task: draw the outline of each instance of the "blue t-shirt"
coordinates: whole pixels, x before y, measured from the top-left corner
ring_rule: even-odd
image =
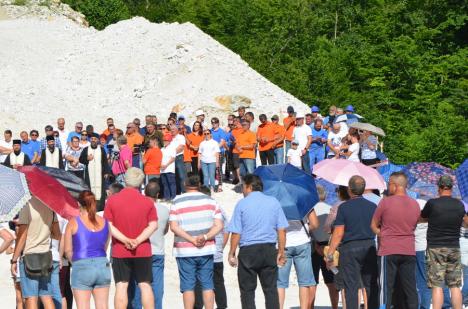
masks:
[[[317,138],[321,138],[325,139],[325,142],[323,143],[319,141],[313,141],[311,144],[310,149],[316,149],[323,148],[323,147],[327,142],[328,134],[327,130],[324,129],[316,130],[314,126],[311,126],[312,132],[312,137],[313,139]]]
[[[359,240],[374,240],[375,236],[370,227],[373,216],[377,206],[376,204],[369,201],[362,197],[356,197],[345,202],[339,206],[334,226],[345,226],[345,230],[342,243]]]
[[[41,154],[40,143],[37,141],[28,140],[30,141],[26,143],[22,142],[21,143],[21,151],[27,155],[30,159],[31,161],[34,157],[34,153],[37,152],[40,157]]]
[[[223,129],[219,128],[217,130],[211,129],[212,138],[219,143],[220,143],[222,139],[226,141],[227,143],[227,135],[225,131]],[[224,153],[225,149],[224,147],[220,147],[220,152],[223,153]]]
[[[70,143],[71,142],[73,137],[75,136],[78,137],[79,140],[81,136],[81,134],[74,131],[72,132],[70,132],[67,138],[67,143]]]
[[[233,233],[240,234],[240,247],[257,244],[273,243],[277,243],[277,230],[288,228],[288,222],[285,216],[282,208],[279,202],[276,198],[266,195],[261,192],[255,191],[239,201],[236,206],[232,217],[227,229],[228,232]]]

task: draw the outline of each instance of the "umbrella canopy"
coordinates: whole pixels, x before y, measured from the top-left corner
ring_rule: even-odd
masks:
[[[18,213],[21,209],[31,198],[25,175],[13,169],[0,165],[0,197],[1,195],[0,204],[0,222],[4,222],[12,220]]]
[[[386,184],[382,176],[374,169],[357,162],[343,159],[326,159],[314,165],[313,170],[313,174],[326,180],[334,184],[339,185],[348,186],[349,179],[353,176],[356,175],[362,176],[366,182],[366,189],[377,189],[382,190],[386,189]]]
[[[315,178],[316,185],[321,185],[324,189],[326,193],[325,203],[329,204],[330,205],[334,205],[339,201],[338,196],[336,190],[338,186],[322,178],[317,178],[316,180]]]
[[[85,190],[89,190],[89,188],[83,179],[78,177],[72,173],[65,171],[61,169],[42,166],[37,166],[42,170],[50,176],[54,178],[65,187],[68,191],[74,198],[78,198],[78,196],[81,192]]]
[[[300,220],[304,219],[319,200],[315,184],[314,178],[291,164],[282,164],[280,165],[260,166],[255,170],[254,174],[259,176],[262,180],[263,184],[263,193],[274,197],[278,199],[288,220]]]
[[[40,169],[34,166],[24,166],[19,169],[20,171],[25,174],[29,189],[32,195],[34,196],[52,210],[67,220],[80,214],[77,201],[73,198],[64,186],[62,185],[55,179]]]
[[[373,125],[369,123],[355,122],[349,125],[349,127],[355,128],[361,130],[369,131],[377,135],[384,136],[386,136],[384,131],[380,128]]]
[[[378,167],[377,170],[380,173],[384,179],[387,184],[392,173],[397,172],[402,170],[404,166],[402,165],[397,165],[392,163],[388,163],[388,164]]]
[[[438,188],[437,183],[439,178],[444,175],[451,176],[454,182],[453,190],[453,196],[460,199],[460,192],[456,180],[455,174],[453,170],[433,162],[414,162],[405,166],[402,170],[408,177],[408,189],[416,192],[423,198],[434,198],[438,196]]]
[[[466,159],[456,170],[455,172],[459,190],[460,190],[461,196],[464,202],[468,203],[468,159]]]
[[[359,121],[359,119],[362,119],[363,117],[357,114],[344,114],[339,116],[333,121],[336,123],[343,122],[347,122],[347,124],[351,124],[355,123]]]

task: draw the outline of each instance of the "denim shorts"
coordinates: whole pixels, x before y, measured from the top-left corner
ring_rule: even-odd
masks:
[[[176,258],[177,263],[179,272],[180,282],[180,289],[181,293],[188,291],[194,291],[197,281],[200,283],[202,290],[214,290],[213,277],[214,264],[214,260],[213,255],[206,255],[208,256],[192,257],[182,257]]]
[[[24,263],[21,258],[19,266],[21,280],[20,281],[21,289],[23,298],[37,297],[44,296],[52,296],[53,293],[52,290],[51,275],[37,278],[33,278],[26,275]]]
[[[91,291],[96,288],[110,287],[111,277],[111,272],[110,265],[106,257],[100,257],[98,258],[93,258],[81,259],[77,261],[73,262],[71,274],[71,285],[72,289],[81,290],[86,290]]]
[[[312,267],[311,254],[311,246],[309,242],[302,245],[297,246],[293,247],[287,247],[285,252],[286,260],[286,264],[278,269],[278,275],[277,288],[289,288],[289,280],[291,268],[293,263],[294,263],[295,270],[297,275],[299,287],[305,287],[317,285],[315,280]]]

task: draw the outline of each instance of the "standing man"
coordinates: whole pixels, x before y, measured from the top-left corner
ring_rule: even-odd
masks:
[[[119,156],[113,161],[112,166],[112,172],[115,177],[117,182],[124,184],[124,180],[126,171],[132,166],[132,153],[131,149],[127,146],[127,138],[122,135],[117,138],[116,143],[117,141],[117,146],[119,150]]]
[[[178,115],[177,121],[178,119],[178,125],[179,127],[182,126],[185,128],[187,134],[190,134],[191,133],[191,129],[188,125],[187,126],[185,122],[186,120],[184,115]]]
[[[222,217],[220,209],[215,200],[199,191],[200,180],[199,176],[191,173],[187,177],[185,182],[186,192],[175,199],[170,211],[170,219],[169,217],[171,231],[175,234],[173,254],[176,258],[180,277],[180,290],[183,294],[184,308],[189,309],[193,308],[195,304],[195,286],[198,279],[203,291],[203,295],[204,305],[206,309],[213,309],[214,303],[214,294],[213,275],[214,263],[213,256],[216,252],[215,237],[223,228]]]
[[[275,158],[275,164],[283,164],[284,162],[284,145],[285,131],[284,126],[280,125],[279,123],[279,119],[278,115],[273,115],[271,119],[271,122],[274,129],[274,133],[275,139],[273,143],[274,154]]]
[[[460,229],[461,225],[468,226],[468,217],[462,202],[452,197],[453,182],[451,176],[441,176],[438,181],[438,188],[439,198],[431,199],[427,202],[421,213],[421,218],[428,221],[427,242],[427,273],[428,285],[432,290],[432,303],[434,309],[441,309],[444,301],[443,290],[444,284],[446,284],[450,290],[452,308],[457,309],[462,308],[462,295],[460,289],[462,282],[462,269],[460,247]]]
[[[275,128],[272,123],[268,122],[265,114],[262,114],[258,117],[261,123],[258,127],[257,131],[257,135],[258,147],[260,156],[261,164],[264,165],[270,165],[274,164],[274,160],[275,156],[274,152],[274,148],[273,148],[275,140]]]
[[[98,139],[94,136],[91,136],[90,146],[84,148],[80,155],[79,162],[85,166],[85,181],[95,196],[97,204],[97,211],[101,211],[104,210],[104,205],[106,198],[106,191],[105,180],[111,173],[105,151],[101,146]]]
[[[21,140],[17,139],[14,140],[13,141],[13,152],[8,155],[4,163],[3,164],[11,168],[16,169],[22,166],[27,166],[32,164],[28,155],[21,151]]]
[[[368,309],[375,309],[379,307],[378,298],[378,287],[377,283],[378,271],[375,238],[374,234],[371,229],[371,222],[377,206],[373,203],[367,200],[362,197],[366,184],[364,179],[360,176],[354,176],[350,178],[348,185],[348,192],[351,198],[340,205],[334,224],[334,228],[328,251],[324,258],[329,269],[333,264],[333,257],[337,248],[341,243],[340,250],[339,270],[342,276],[346,298],[346,309],[359,309],[358,294],[358,290],[363,286],[366,290]]]
[[[154,202],[142,195],[139,190],[144,180],[144,174],[140,169],[131,167],[127,171],[125,175],[125,183],[126,187],[118,193],[113,195],[108,199],[104,212],[104,217],[108,220],[112,236],[112,265],[116,288],[114,302],[114,308],[119,309],[126,309],[128,302],[127,291],[129,282],[131,278],[135,279],[141,291],[141,300],[144,308],[154,309],[154,297],[151,285],[153,280],[152,271],[152,253],[149,238],[157,228],[157,223],[158,217],[154,206]]]
[[[242,118],[240,119],[244,118],[246,112],[246,108],[243,106],[239,106],[237,110],[238,114],[238,117]]]
[[[240,135],[243,131],[241,122],[241,118],[237,117],[234,117],[233,123],[233,127],[231,131],[232,141],[232,165],[234,176],[234,180],[233,178],[232,184],[236,185],[239,183],[240,179],[240,153],[238,149],[237,145],[239,138]]]
[[[70,146],[72,141],[72,137],[76,136],[77,137],[80,139],[81,137],[81,133],[83,129],[83,123],[81,122],[76,122],[75,126],[75,130],[74,131],[69,133],[67,138],[67,142],[68,146]]]
[[[309,150],[310,162],[310,167],[313,168],[313,165],[325,159],[325,146],[327,142],[328,134],[327,130],[322,128],[323,120],[317,117],[314,122],[314,126],[310,128],[312,128],[312,142]]]
[[[20,134],[21,142],[21,151],[29,157],[31,164],[35,162],[39,156],[39,144],[29,139],[29,135],[26,131],[22,131]]]
[[[113,118],[107,118],[106,120],[106,124],[107,128],[102,132],[102,134],[107,136],[108,138],[111,134],[112,135],[113,131],[112,133],[109,127],[112,126],[115,128],[114,122]]]
[[[255,153],[257,140],[256,136],[254,132],[250,131],[250,122],[247,120],[243,120],[241,126],[242,124],[242,129],[241,133],[237,135],[235,147],[238,152],[240,161],[240,173],[241,177],[245,176],[246,174],[250,174],[254,172],[255,168]]]
[[[305,172],[310,175],[311,173],[311,169],[309,155],[309,149],[312,142],[312,131],[310,127],[304,123],[304,113],[297,113],[296,118],[296,125],[293,131],[293,139],[299,141],[298,148],[301,152],[302,167]]]
[[[287,117],[283,119],[283,125],[285,129],[285,147],[284,152],[286,155],[288,151],[291,147],[291,143],[293,139],[293,131],[295,126],[296,120],[294,108],[292,106],[288,106],[287,109],[288,116]]]
[[[144,141],[144,139],[142,135],[141,136],[138,130],[139,130],[135,124],[136,123],[130,122],[132,123],[128,123],[127,128],[126,134],[127,142],[128,147],[131,149],[132,153],[132,166],[135,167],[139,167],[140,161],[140,149],[135,145],[142,145]]]
[[[244,198],[237,203],[227,231],[231,233],[231,245],[228,259],[231,266],[238,267],[238,280],[241,297],[242,308],[255,308],[255,292],[257,284],[257,277],[259,277],[265,297],[265,309],[279,309],[279,300],[277,288],[278,268],[285,264],[285,253],[286,231],[288,223],[280,204],[276,198],[263,194],[263,182],[257,175],[249,174],[244,177],[243,190]],[[240,247],[238,257],[235,256],[238,245]]]
[[[186,142],[185,137],[179,133],[177,126],[174,125],[170,127],[170,133],[172,137],[169,147],[172,147],[176,151],[175,163],[177,191],[178,194],[185,192],[185,188],[184,184],[187,174],[185,167],[183,155]]]
[[[329,159],[333,158],[337,159],[340,158],[341,147],[343,144],[342,142],[347,133],[342,132],[341,129],[341,124],[339,123],[334,123],[332,127],[332,129],[328,134],[327,144],[329,151],[328,149],[327,158]]]
[[[57,126],[56,130],[59,134],[59,137],[61,145],[64,148],[62,149],[66,149],[67,144],[68,136],[70,132],[69,131],[65,129],[65,119],[63,118],[58,118],[57,121]]]
[[[30,158],[33,164],[38,164],[40,161],[41,150],[40,147],[40,142],[38,141],[39,133],[37,130],[34,129],[30,131],[30,142],[33,146],[32,147],[37,155],[36,155],[32,158]]]
[[[397,280],[401,286],[401,290],[404,296],[402,301],[408,309],[418,309],[418,297],[416,285],[416,271],[415,230],[420,214],[420,208],[418,203],[406,194],[407,178],[405,174],[401,172],[395,172],[389,177],[388,190],[389,196],[381,200],[374,214],[371,227],[373,231],[379,238],[379,247],[378,254],[381,258],[380,262],[380,277],[381,287],[380,306],[390,309],[392,306],[392,298]]]
[[[49,135],[45,138],[47,143],[46,148],[42,150],[41,155],[40,161],[40,165],[55,168],[64,169],[64,165],[62,153],[61,149],[56,149],[57,140],[55,139],[53,135]],[[60,141],[57,142],[60,143]]]
[[[335,105],[331,105],[329,109],[329,113],[328,116],[325,117],[323,123],[326,129],[330,128],[333,125],[335,117],[336,112],[336,108],[337,109]]]
[[[48,137],[52,137],[54,140],[55,147],[59,149],[60,151],[62,148],[62,146],[59,138],[54,136],[54,133],[53,128],[51,125],[47,125],[45,128],[45,132],[46,136],[41,140],[41,151],[45,150],[48,147],[49,141]]]
[[[211,130],[212,137],[219,145],[220,150],[219,154],[219,164],[216,169],[216,173],[215,177],[217,181],[217,185],[215,189],[216,192],[222,192],[222,179],[223,177],[222,166],[224,162],[225,152],[229,149],[228,144],[228,139],[229,139],[228,135],[220,126],[220,122],[217,117],[213,117],[211,120],[212,129]],[[226,164],[226,170],[228,168]]]
[[[0,164],[4,162],[8,154],[10,154],[12,151],[12,131],[10,130],[5,130],[4,133],[4,140],[0,140]]]

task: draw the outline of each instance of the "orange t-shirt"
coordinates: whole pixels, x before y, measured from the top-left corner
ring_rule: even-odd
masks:
[[[199,135],[193,132],[189,134],[188,133],[187,138],[191,143],[190,145],[194,147],[199,147],[204,138],[204,136],[203,135]],[[190,155],[193,159],[193,157],[198,157],[198,151],[193,150],[189,148]]]
[[[275,139],[279,138],[280,136],[282,141],[277,144],[275,148],[279,148],[283,147],[283,143],[285,136],[285,130],[284,126],[278,124],[274,124],[273,122],[272,126],[273,124]]]
[[[143,144],[144,140],[143,136],[138,133],[134,133],[132,134],[126,134],[127,142],[128,147],[133,151],[134,145],[139,144]]]
[[[237,144],[240,146],[245,146],[255,144],[255,146],[257,141],[255,133],[249,130],[245,131],[238,135]],[[256,150],[254,146],[254,149],[243,149],[241,153],[239,154],[239,158],[251,159],[255,159],[256,158],[255,153]]]
[[[284,127],[286,131],[285,136],[285,139],[288,141],[292,141],[293,131],[295,127],[293,123],[287,130],[286,129],[289,123],[291,123],[293,120],[294,122],[293,117],[287,116],[289,117],[284,118],[283,123]]]
[[[190,153],[190,150],[188,144],[186,143],[185,145],[183,154],[184,158],[184,162],[190,162],[192,161]]]
[[[162,153],[160,149],[158,148],[150,148],[145,152],[144,157],[144,158],[146,162],[144,165],[144,173],[147,175],[159,175],[160,173],[160,169],[162,157]]]
[[[238,138],[239,136],[242,132],[243,131],[242,128],[235,128],[233,129],[232,129],[231,133],[234,138],[234,146],[235,146],[236,143],[238,143]],[[232,152],[237,154],[240,152],[234,147],[233,150]]]
[[[274,124],[270,123],[272,122],[267,122],[267,123],[259,125],[257,131],[257,138],[260,140],[258,150],[261,151],[266,151],[272,149],[275,137],[275,129]],[[261,139],[266,137],[267,141],[268,142],[262,142]]]

